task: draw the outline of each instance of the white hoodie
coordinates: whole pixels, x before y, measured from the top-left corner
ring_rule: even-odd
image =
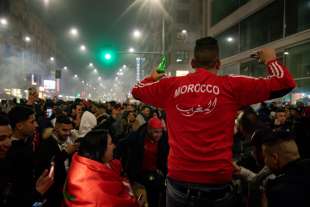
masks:
[[[78,132],[78,138],[83,137],[90,131],[95,127],[97,126],[97,120],[94,114],[90,113],[92,112],[85,111],[82,116]]]

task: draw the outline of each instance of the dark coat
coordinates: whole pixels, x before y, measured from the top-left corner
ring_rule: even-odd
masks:
[[[301,157],[303,158],[310,159],[310,129],[309,131],[310,125],[310,118],[302,117],[303,118],[295,119],[293,120],[292,127],[294,134],[295,132],[296,138],[295,140],[299,150],[300,154]]]
[[[303,207],[309,207],[310,205],[310,160],[305,160],[300,159],[295,161],[291,162],[282,169],[277,175],[275,179],[269,180],[267,184],[266,193],[268,201],[268,207],[290,207],[294,206]]]
[[[138,131],[130,133],[127,138],[121,140],[117,150],[117,154],[120,155],[122,162],[124,171],[128,177],[130,181],[137,181],[141,178],[141,174],[143,165],[144,153],[144,141],[147,137],[147,124],[145,124],[140,127]],[[163,135],[160,140],[158,146],[158,150],[157,169],[161,171],[164,176],[167,174],[167,160],[169,149],[168,142],[168,138],[166,132],[163,132]]]
[[[33,150],[32,139],[31,138],[23,140],[12,141],[12,145],[7,155],[7,161],[9,164],[8,168],[10,187],[10,196],[7,203],[7,206],[32,206],[33,202],[37,199],[38,194],[35,190],[34,167],[34,155]]]
[[[63,199],[62,192],[65,181],[67,174],[64,162],[69,156],[65,151],[61,151],[56,140],[51,136],[47,139],[42,141],[38,149],[37,154],[37,158],[36,173],[38,178],[42,174],[45,169],[49,169],[51,165],[52,158],[55,164],[55,171],[54,183],[52,187],[48,191],[46,196],[48,201],[46,206],[59,206]]]
[[[12,190],[12,184],[11,177],[9,171],[9,163],[6,161],[8,160],[0,160],[0,206],[4,207],[8,206],[8,202],[12,196],[13,198],[14,196]]]
[[[109,116],[109,117],[100,123],[96,128],[103,129],[107,129],[112,137],[114,143],[117,144],[122,139],[126,137],[126,133],[124,127],[124,126],[121,119],[115,119],[111,116]]]

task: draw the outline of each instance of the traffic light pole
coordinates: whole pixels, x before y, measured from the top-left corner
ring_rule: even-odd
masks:
[[[153,51],[147,52],[138,52],[140,51],[136,52],[132,52],[124,51],[120,51],[117,53],[124,54],[138,54],[153,55],[162,55],[162,52]]]
[[[161,24],[162,28],[162,35],[161,33],[162,37],[162,49],[161,54],[164,55],[165,53],[165,14],[163,11],[162,14],[163,12],[162,16],[162,20]]]

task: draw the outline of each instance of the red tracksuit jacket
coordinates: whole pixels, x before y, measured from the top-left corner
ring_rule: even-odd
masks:
[[[262,78],[257,78],[239,75],[225,76],[218,76],[202,68],[198,68],[195,72],[182,77],[167,77],[155,82],[151,78],[147,78],[140,82],[131,90],[134,97],[147,104],[162,108],[166,111],[170,150],[168,160],[168,176],[178,181],[194,183],[215,184],[230,182],[232,178],[232,150],[234,121],[237,111],[240,107],[265,101],[265,100],[282,96],[291,91],[296,85],[291,75],[286,67],[275,60],[269,62],[267,65],[269,76]]]

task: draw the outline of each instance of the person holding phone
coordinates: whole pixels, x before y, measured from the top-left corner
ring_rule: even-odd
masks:
[[[167,207],[181,206],[218,206],[229,207],[234,206],[234,197],[231,184],[233,172],[232,159],[232,152],[234,121],[237,111],[242,107],[283,96],[293,90],[296,84],[288,69],[277,60],[275,49],[269,48],[263,48],[257,54],[266,67],[269,76],[259,78],[239,75],[219,76],[217,74],[221,64],[219,46],[217,40],[211,37],[197,39],[194,51],[194,57],[191,63],[195,71],[183,77],[168,77],[153,70],[151,75],[134,86],[132,90],[132,96],[143,102],[165,110],[167,117],[167,124],[170,150],[168,160]]]
[[[100,129],[95,129],[91,131],[81,140],[78,152],[73,156],[72,163],[68,172],[66,184],[64,190],[65,203],[67,207],[107,207],[105,206],[114,207],[136,207],[143,206],[145,202],[143,195],[138,195],[139,197],[135,198],[130,184],[126,178],[121,177],[121,164],[119,160],[113,160],[113,152],[115,148],[110,135],[106,130]]]
[[[20,186],[14,174],[10,172],[10,162],[7,158],[8,153],[11,147],[12,137],[13,132],[8,118],[5,114],[0,114],[0,207],[22,206],[26,206],[22,195],[19,191]],[[29,201],[28,206],[34,203],[39,201],[43,201],[44,195],[53,184],[54,182],[54,172],[46,169],[44,171],[35,182],[31,189],[30,187],[29,190],[30,190],[27,194]]]
[[[37,163],[36,167],[37,175],[41,173],[44,169],[49,168],[53,171],[55,171],[55,183],[52,188],[48,191],[47,196],[47,201],[45,205],[46,206],[56,207],[60,206],[63,201],[62,191],[65,181],[67,174],[67,170],[69,167],[70,160],[74,152],[77,152],[78,144],[73,143],[71,139],[71,130],[73,129],[73,125],[70,119],[63,115],[56,117],[55,129],[54,127],[51,135],[46,139],[41,142],[37,151]]]

